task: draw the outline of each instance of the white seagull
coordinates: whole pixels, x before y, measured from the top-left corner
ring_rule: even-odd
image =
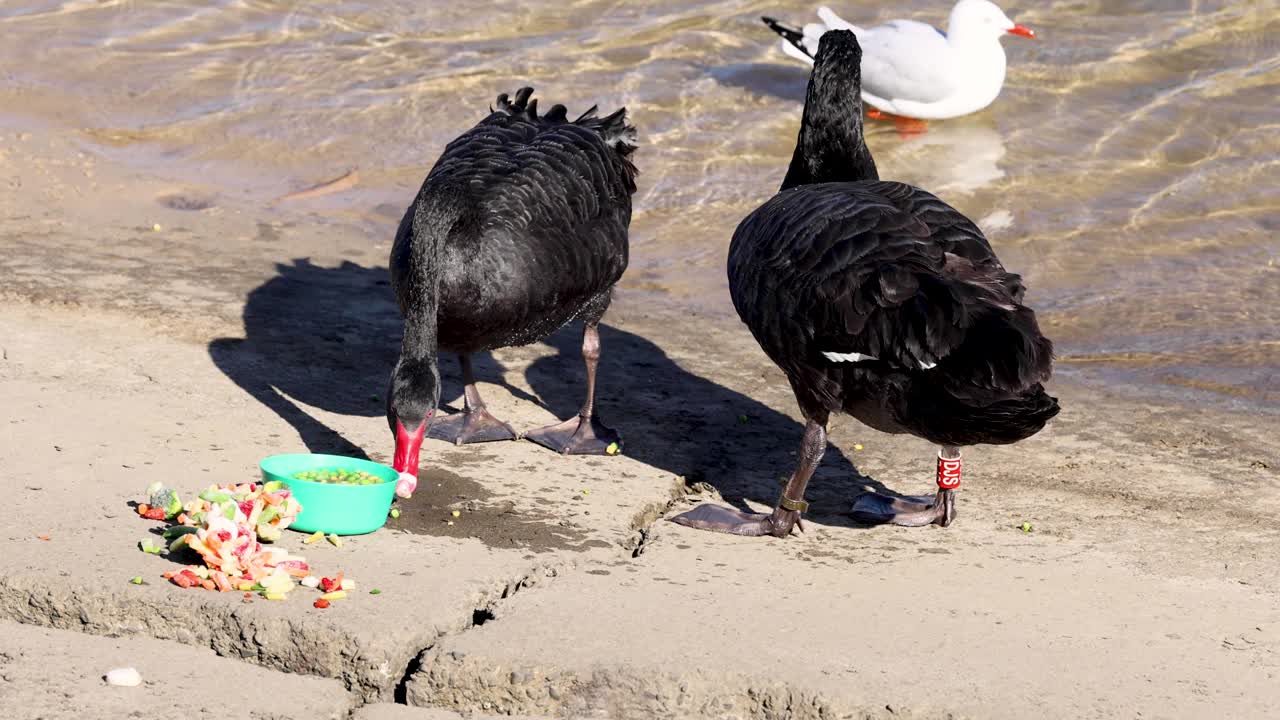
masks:
[[[816,12],[823,22],[809,24],[800,29],[784,25],[769,17],[761,19],[784,39],[780,46],[785,53],[811,65],[821,36],[828,30],[843,29],[854,31],[863,51],[861,64],[863,100],[883,114],[920,120],[952,118],[976,112],[990,105],[1000,93],[1005,76],[1006,58],[1000,40],[1006,33],[1034,39],[1034,31],[1012,22],[999,7],[987,0],[958,0],[950,15],[946,32],[924,23],[902,19],[865,29],[846,22],[825,6]]]

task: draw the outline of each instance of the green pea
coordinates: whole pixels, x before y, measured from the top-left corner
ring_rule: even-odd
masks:
[[[345,468],[319,468],[295,473],[293,477],[299,479],[303,479],[325,484],[374,485],[380,484],[384,481],[376,475],[365,471]]]

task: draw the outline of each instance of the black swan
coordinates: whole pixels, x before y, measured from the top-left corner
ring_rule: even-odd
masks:
[[[954,493],[960,482],[960,445],[1013,443],[1037,433],[1058,411],[1058,404],[1040,385],[1051,373],[1052,343],[1040,334],[1033,311],[1022,304],[1024,288],[1019,276],[1005,271],[981,231],[963,215],[923,189],[881,180],[863,138],[860,87],[860,48],[853,32],[841,30],[823,34],[809,84],[798,143],[780,192],[744,219],[733,236],[728,259],[730,290],[736,310],[769,357],[786,373],[807,422],[796,467],[771,515],[749,514],[705,503],[672,520],[686,526],[737,534],[787,536],[801,519],[806,485],[826,449],[828,414],[841,411],[882,432],[913,434],[940,445],[936,497],[897,499],[865,493],[854,504],[854,514],[866,520],[906,525],[949,524],[955,517]]]
[[[416,485],[419,450],[425,433],[460,444],[517,438],[510,426],[489,414],[476,389],[469,354],[537,342],[576,318],[584,322],[583,354],[586,366],[586,400],[577,418],[525,434],[526,438],[563,453],[602,454],[617,452],[622,437],[601,422],[594,412],[595,372],[600,351],[597,326],[628,263],[628,232],[636,170],[629,158],[636,147],[636,129],[627,123],[625,108],[599,118],[594,107],[572,122],[561,104],[538,116],[532,88],[521,88],[511,100],[503,93],[488,117],[447,145],[400,223],[390,259],[393,287],[405,322],[401,353],[390,380],[387,417],[395,436],[394,468],[401,473],[398,493],[408,497]],[[438,352],[459,353],[464,377],[465,412],[434,419],[439,393]]]

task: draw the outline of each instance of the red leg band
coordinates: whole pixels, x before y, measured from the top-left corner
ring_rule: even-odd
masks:
[[[938,487],[945,490],[951,490],[958,489],[961,484],[961,472],[962,462],[961,458],[943,458],[939,453],[937,468],[937,474],[936,479]]]

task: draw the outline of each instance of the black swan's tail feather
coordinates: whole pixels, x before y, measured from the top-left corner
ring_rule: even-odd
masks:
[[[935,373],[931,374],[948,393],[959,399],[979,404],[1021,393],[1049,379],[1052,370],[1053,350],[1052,342],[1040,333],[1034,312],[1029,308],[1019,305],[1010,310],[999,309],[982,317],[969,329],[963,342],[940,362]]]
[[[811,58],[813,57],[812,53],[804,46],[804,34],[801,29],[786,25],[773,18],[765,16],[760,19],[772,30],[779,35],[786,41]]]
[[[601,134],[607,144],[613,147],[616,151],[625,156],[634,151],[638,145],[636,128],[627,122],[626,108],[621,108],[611,114],[599,119],[594,118],[576,121],[575,124],[591,127]]]
[[[1018,395],[984,405],[974,405],[932,388],[923,383],[914,383],[905,402],[913,410],[906,424],[917,434],[939,444],[961,446],[980,444],[1008,444],[1020,441],[1038,433],[1060,410],[1057,399],[1047,394],[1041,384],[1034,384]],[[945,418],[945,422],[936,422],[937,418]]]
[[[636,128],[627,121],[626,108],[621,108],[606,117],[598,117],[598,106],[593,106],[570,123],[567,118],[567,109],[561,104],[554,105],[548,112],[541,116],[537,115],[537,99],[532,99],[533,87],[519,88],[513,100],[505,92],[496,98],[496,107],[491,107],[491,112],[498,112],[536,124],[572,124],[592,130],[600,135],[602,139],[620,155],[624,157],[629,156],[638,146]]]
[[[946,252],[941,273],[928,253],[913,257],[901,257],[874,270],[836,275],[823,288],[826,299],[811,320],[816,328],[811,361],[820,366],[832,366],[821,358],[823,353],[862,353],[904,369],[960,399],[985,405],[1019,394],[1031,386],[1046,381],[1052,370],[1053,343],[1041,334],[1033,311],[1017,302],[1022,292],[1019,278],[994,267],[977,268],[965,259]],[[840,394],[833,387],[832,401]]]
[[[1058,401],[1046,393],[1042,385],[1052,374],[1053,343],[1041,334],[1034,311],[1010,298],[1009,278],[996,277],[988,284],[978,285],[967,283],[952,286],[952,292],[978,290],[968,309],[971,324],[965,329],[962,340],[933,367],[912,373],[905,400],[910,412],[902,414],[919,434],[939,443],[960,446],[980,443],[1005,444],[1020,441],[1040,431],[1059,411]]]

